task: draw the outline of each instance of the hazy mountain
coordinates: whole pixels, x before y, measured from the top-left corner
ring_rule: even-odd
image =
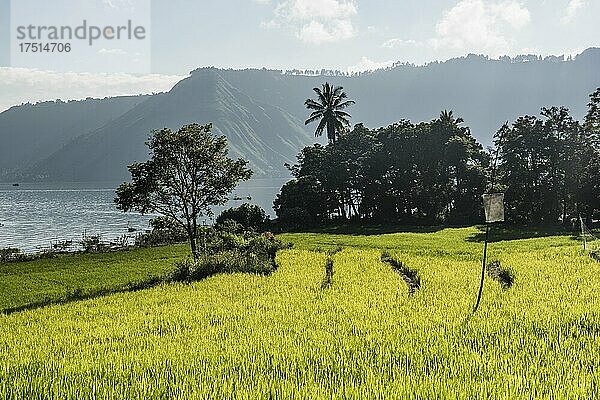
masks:
[[[248,159],[257,176],[275,176],[284,174],[284,164],[294,162],[298,150],[311,142],[311,137],[294,117],[276,106],[258,102],[238,90],[223,79],[219,70],[206,69],[179,82],[170,92],[153,96],[104,126],[78,138],[46,159],[24,171],[27,176],[56,181],[106,181],[121,180],[128,177],[127,165],[134,161],[144,161],[148,155],[145,142],[152,130],[165,127],[177,129],[183,125],[195,122],[204,123],[213,122],[214,133],[228,137],[231,156]]]
[[[401,65],[394,68],[353,76],[315,76],[284,74],[280,71],[199,69],[177,84],[170,92],[141,98],[131,98],[130,103],[107,105],[113,102],[124,102],[127,98],[89,101],[17,107],[0,114],[0,141],[10,144],[15,150],[2,150],[9,158],[0,160],[0,168],[16,170],[30,179],[70,181],[120,180],[127,177],[126,165],[147,158],[144,142],[151,130],[166,127],[174,129],[191,122],[213,123],[215,132],[228,136],[232,154],[249,159],[258,176],[286,176],[284,163],[293,162],[299,150],[314,141],[312,127],[304,127],[302,122],[308,113],[303,104],[305,99],[312,96],[311,88],[327,81],[342,86],[357,103],[350,111],[355,123],[362,122],[371,127],[382,126],[405,118],[417,121],[433,119],[443,109],[453,110],[455,114],[463,117],[475,136],[484,144],[490,144],[490,137],[504,122],[525,114],[538,114],[542,106],[566,105],[578,119],[585,114],[588,94],[600,86],[600,49],[589,49],[574,60],[565,61],[558,58],[540,59],[534,55],[514,59],[493,60],[480,56],[471,56],[423,66]],[[79,108],[88,106],[93,108],[102,104],[115,112],[103,120],[100,111],[86,116]],[[50,146],[37,143],[40,137],[54,145]],[[61,128],[68,122],[69,130]]]
[[[131,96],[102,99],[90,99],[82,101],[56,102],[44,102],[33,105],[29,104],[13,107],[0,114],[0,177],[9,173],[19,170],[48,157],[81,134],[100,127],[115,119],[128,110],[146,100],[149,96]]]
[[[453,110],[455,115],[462,116],[476,138],[486,145],[490,145],[492,136],[504,122],[526,114],[538,115],[542,106],[567,105],[576,117],[581,118],[585,115],[589,100],[588,95],[600,86],[600,49],[590,48],[573,60],[565,61],[561,58],[551,57],[541,60],[536,56],[520,56],[515,59],[491,60],[486,57],[473,55],[440,63],[436,62],[423,66],[404,65],[351,77],[289,76],[261,71],[223,71],[224,75],[232,85],[262,101],[275,101],[291,113],[303,119],[307,114],[302,102],[313,94],[310,88],[326,81],[342,86],[357,103],[350,111],[354,122],[363,122],[370,127],[384,126],[404,118],[419,121],[434,119],[444,109]]]

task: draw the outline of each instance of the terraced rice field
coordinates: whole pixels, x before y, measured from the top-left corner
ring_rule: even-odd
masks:
[[[501,398],[594,398],[600,395],[600,264],[582,252],[578,242],[569,236],[553,236],[492,242],[490,260],[499,259],[515,278],[508,290],[495,280],[487,277],[483,303],[475,316],[470,316],[479,283],[481,249],[480,231],[474,228],[368,236],[312,234],[283,235],[296,246],[277,255],[279,268],[272,276],[220,275],[190,285],[174,284],[0,316],[0,398],[58,398],[81,399],[116,398],[214,399],[287,398]],[[421,285],[411,294],[403,275],[381,260],[382,251],[417,274]],[[329,273],[329,285],[323,285],[328,257],[333,261],[333,274]]]

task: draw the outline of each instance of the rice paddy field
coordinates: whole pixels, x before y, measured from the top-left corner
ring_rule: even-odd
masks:
[[[577,238],[539,233],[521,235],[508,231],[493,231],[489,260],[498,260],[514,280],[509,288],[488,276],[480,311],[471,316],[479,284],[483,234],[476,227],[375,235],[331,234],[287,234],[280,237],[295,244],[277,255],[278,270],[269,276],[236,274],[215,276],[192,284],[174,284],[0,315],[0,399],[250,399],[261,398],[304,399],[405,399],[474,399],[587,399],[600,397],[600,264],[584,253]],[[382,252],[418,276],[419,287],[410,293],[405,274],[382,260]],[[161,262],[154,260],[152,269],[169,268],[174,258],[166,255]],[[132,253],[130,263],[143,268],[144,258]],[[9,264],[0,269],[2,280],[6,279]],[[35,279],[24,272],[23,281]],[[328,260],[332,262],[332,273],[327,271]],[[2,306],[10,308],[8,296]],[[101,255],[95,261],[102,266]]]

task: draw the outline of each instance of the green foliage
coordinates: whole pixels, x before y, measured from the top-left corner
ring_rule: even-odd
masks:
[[[0,397],[7,398],[204,398],[261,398],[271,394],[275,398],[379,398],[383,393],[398,398],[524,398],[595,398],[598,386],[597,361],[600,320],[600,280],[596,262],[581,252],[579,243],[568,236],[556,236],[519,232],[497,232],[489,251],[516,273],[513,288],[507,291],[494,281],[489,281],[479,313],[469,318],[479,279],[482,244],[477,227],[379,235],[288,234],[283,237],[296,243],[295,248],[277,253],[278,269],[270,275],[222,274],[191,284],[169,284],[135,293],[125,293],[0,317]],[[401,260],[419,272],[422,288],[409,296],[401,276],[379,258],[384,247],[393,259]],[[335,272],[330,288],[321,290],[328,255],[311,251],[312,246],[333,247],[343,244],[344,250],[332,256]],[[161,249],[144,249],[146,259]],[[77,256],[103,259],[111,254]],[[164,259],[164,266],[172,267],[172,259]]]
[[[343,110],[356,103],[347,99],[347,94],[343,91],[343,87],[339,86],[337,87],[326,82],[321,88],[316,87],[313,90],[317,96],[316,100],[310,99],[306,99],[305,106],[312,112],[304,125],[317,121],[319,122],[315,132],[316,137],[321,136],[326,128],[327,132],[327,137],[330,143],[334,143],[339,137],[349,129],[351,116]]]
[[[15,248],[0,248],[0,263],[5,263],[17,260],[23,255],[20,250],[21,249]]]
[[[220,273],[243,273],[270,274],[276,269],[275,258],[278,251],[288,247],[271,234],[267,233],[260,235],[253,234],[237,235],[232,233],[217,230],[208,235],[204,234],[203,245],[203,253],[196,262],[188,259],[177,263],[174,271],[170,277],[173,281],[188,282],[199,280]]]
[[[128,167],[132,178],[131,183],[123,183],[117,190],[115,201],[118,208],[124,211],[137,211],[143,213],[159,213],[177,222],[186,230],[193,257],[197,260],[198,254],[197,247],[198,217],[211,214],[211,206],[225,204],[227,197],[240,181],[249,179],[253,172],[247,168],[248,162],[242,159],[234,160],[228,157],[227,141],[224,136],[213,137],[211,124],[205,125],[189,124],[174,132],[167,128],[154,131],[147,144],[150,150],[151,159],[145,162],[132,164]]]
[[[456,224],[470,224],[480,222],[482,210],[480,197],[485,190],[489,157],[482,147],[472,136],[468,128],[462,126],[462,119],[454,117],[452,113],[444,111],[439,118],[428,123],[413,124],[405,121],[372,131],[359,123],[353,130],[326,146],[316,145],[303,149],[298,158],[298,164],[289,168],[296,179],[284,185],[273,205],[281,224],[293,228],[305,227],[334,221],[361,220],[380,221],[409,224],[432,224],[442,222]]]
[[[329,219],[327,211],[329,208],[326,196],[320,183],[311,177],[300,177],[285,183],[274,201],[274,209],[278,218],[278,222],[285,227],[293,228],[308,227],[317,225]]]
[[[150,247],[169,244],[182,243],[188,239],[187,233],[180,223],[167,216],[160,217],[156,217],[150,220],[151,231],[137,235],[135,243],[137,247]]]
[[[600,88],[591,95],[588,113],[583,123],[574,120],[566,107],[550,107],[541,109],[542,118],[531,116],[520,117],[511,125],[505,123],[494,137],[499,161],[497,169],[490,164],[491,157],[475,139],[461,118],[456,118],[451,111],[443,111],[436,120],[416,124],[403,120],[387,127],[371,130],[358,123],[352,131],[338,137],[326,146],[316,145],[302,149],[296,165],[289,167],[295,179],[283,186],[273,206],[283,228],[298,229],[348,221],[381,222],[408,225],[425,224],[468,225],[482,222],[481,195],[485,192],[505,191],[507,221],[517,224],[552,225],[562,222],[565,226],[572,219],[582,215],[591,223],[592,216],[600,209]]]
[[[217,229],[227,230],[236,233],[241,233],[244,231],[252,231],[259,232],[268,227],[270,220],[265,211],[260,206],[244,203],[241,206],[227,209],[221,212],[215,221]]]
[[[572,218],[577,218],[581,215],[591,217],[595,209],[600,209],[600,169],[599,165],[600,149],[597,145],[599,132],[594,132],[594,102],[592,102],[586,123],[581,124],[570,116],[569,110],[563,107],[542,108],[542,120],[533,116],[520,117],[511,126],[507,124],[500,129],[496,136],[496,145],[500,152],[500,161],[499,170],[501,187],[506,187],[506,214],[509,221],[521,224],[555,224],[560,220],[565,224]]]
[[[84,253],[99,253],[106,252],[110,250],[109,246],[101,240],[101,236],[99,235],[84,236],[80,242]]]
[[[585,126],[586,130],[590,135],[596,147],[600,147],[600,88],[597,88],[590,96],[590,101],[588,105],[588,112],[585,118]]]

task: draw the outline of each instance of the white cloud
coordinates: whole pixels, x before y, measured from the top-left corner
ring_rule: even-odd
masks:
[[[500,3],[491,5],[490,8],[489,13],[492,18],[496,17],[505,22],[513,28],[516,29],[520,29],[528,25],[531,20],[531,16],[528,9],[518,1],[505,1]]]
[[[420,46],[422,43],[411,39],[407,40],[402,39],[398,38],[392,38],[383,43],[381,46],[385,48],[393,49],[398,47],[413,46]]]
[[[170,90],[175,84],[185,76],[152,74],[144,75],[93,73],[63,73],[23,68],[0,68],[0,111],[21,103],[60,99],[66,100],[75,99],[83,99],[87,97],[98,97],[145,94]]]
[[[368,71],[373,71],[384,68],[391,67],[394,63],[394,61],[388,61],[378,62],[371,60],[368,58],[363,56],[358,64],[353,66],[348,67],[348,72],[353,73],[363,72]]]
[[[445,13],[442,19],[436,26],[436,37],[430,40],[430,44],[435,50],[447,48],[458,53],[470,52],[483,53],[493,56],[498,56],[510,52],[512,45],[511,35],[517,30],[521,29],[527,25],[531,19],[529,11],[521,2],[514,0],[509,0],[493,3],[485,2],[481,0],[461,0],[450,10]]]
[[[274,18],[269,21],[263,21],[260,26],[267,29],[282,27],[286,27],[292,30],[297,38],[305,42],[315,44],[345,40],[355,36],[355,30],[351,20],[358,12],[355,0],[286,0],[276,4],[274,11]]]
[[[587,0],[570,0],[568,4],[560,23],[567,24],[573,20],[577,13],[582,8],[587,5]]]
[[[347,20],[336,20],[327,27],[322,23],[317,21],[312,21],[308,24],[303,26],[297,34],[298,38],[305,42],[318,44],[328,42],[334,42],[350,38],[355,34],[351,22]]]
[[[268,20],[270,21],[263,21],[260,23],[260,27],[264,29],[268,29],[268,30],[272,29],[276,29],[281,27],[281,25],[278,21],[272,20]]]

